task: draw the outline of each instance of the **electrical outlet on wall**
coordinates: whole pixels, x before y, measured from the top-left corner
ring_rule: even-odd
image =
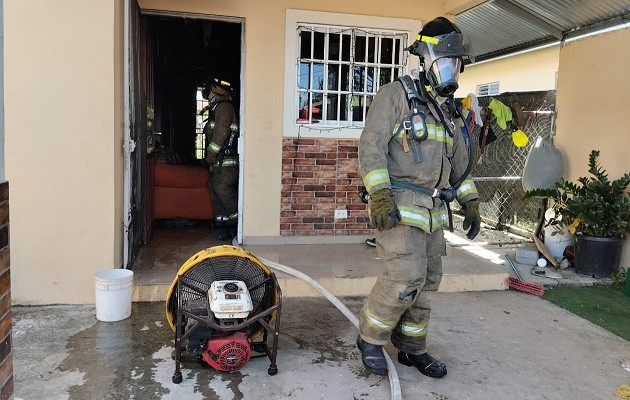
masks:
[[[343,219],[348,217],[348,211],[345,209],[338,209],[340,210],[335,210],[334,218],[337,219]]]

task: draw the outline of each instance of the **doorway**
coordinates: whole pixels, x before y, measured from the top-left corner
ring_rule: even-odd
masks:
[[[213,77],[229,82],[233,88],[232,101],[240,126],[242,119],[241,106],[243,21],[239,19],[192,14],[181,14],[151,11],[146,12],[138,8],[135,18],[131,9],[130,16],[130,114],[132,138],[135,142],[135,149],[130,158],[130,197],[128,211],[129,219],[127,241],[126,267],[134,269],[172,268],[176,271],[184,261],[197,252],[211,246],[231,243],[231,238],[222,242],[212,227],[212,217],[205,215],[206,203],[198,201],[205,185],[199,186],[199,178],[190,194],[181,191],[186,184],[181,182],[208,170],[204,161],[206,144],[202,126],[208,121],[209,113],[199,114],[206,104],[200,91]],[[170,177],[174,187],[167,187],[165,192],[156,187],[156,178],[166,165],[174,166],[175,175]],[[168,213],[156,212],[164,201],[168,201]],[[241,203],[242,180],[239,180],[239,211]],[[182,203],[175,200],[178,196],[186,200]],[[241,219],[240,212],[238,224],[240,233]],[[187,209],[178,212],[180,206]]]

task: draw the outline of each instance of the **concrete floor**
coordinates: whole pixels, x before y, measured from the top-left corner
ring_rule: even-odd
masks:
[[[192,360],[183,364],[183,382],[176,386],[171,380],[175,365],[171,357],[174,336],[164,316],[165,292],[184,260],[204,248],[220,244],[206,228],[197,226],[195,230],[169,227],[157,231],[153,241],[142,250],[134,267],[134,298],[154,302],[134,302],[130,319],[112,323],[96,321],[94,306],[14,307],[13,350],[16,400],[65,399],[305,399],[390,399],[389,378],[369,375],[363,368],[355,342],[357,331],[336,308],[299,280],[277,273],[284,295],[277,376],[267,375],[268,359],[252,359],[241,371],[221,374]],[[538,297],[506,289],[505,278],[512,273],[504,258],[532,242],[484,228],[475,243],[466,242],[461,231],[449,237],[448,255],[444,261],[445,277],[435,300],[429,343],[430,352],[447,363],[449,372],[444,379],[434,380],[396,362],[404,399],[458,400],[527,399],[615,399],[613,392],[622,384],[630,384],[630,372],[621,366],[624,359],[630,361],[630,343]],[[355,314],[383,266],[375,251],[362,243],[245,247],[256,255],[306,272],[339,297]],[[588,284],[593,282],[570,271],[562,271],[561,284]],[[524,277],[554,286],[558,281],[530,275],[530,266],[516,264]]]
[[[184,381],[177,386],[171,382],[175,362],[171,359],[173,335],[164,317],[164,302],[134,303],[131,317],[123,321],[109,323],[96,321],[93,306],[15,307],[13,337],[15,399],[33,400],[44,399],[301,399],[389,399],[390,395],[388,378],[366,374],[360,360],[360,355],[354,344],[357,331],[336,308],[322,298],[292,298],[284,300],[278,357],[278,375],[268,376],[268,359],[252,359],[242,370],[231,373],[221,373],[193,362],[183,363]],[[403,399],[460,400],[553,399],[616,399],[613,393],[621,384],[630,384],[630,372],[623,368],[620,361],[630,359],[630,343],[538,297],[514,291],[438,293],[435,300],[429,342],[430,352],[447,363],[449,374],[441,380],[427,378],[414,369],[395,363],[400,379]],[[343,298],[343,302],[356,314],[362,301],[358,298]]]

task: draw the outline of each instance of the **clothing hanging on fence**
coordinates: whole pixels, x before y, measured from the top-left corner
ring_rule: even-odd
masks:
[[[484,122],[481,116],[481,110],[482,110],[477,97],[473,93],[469,93],[466,98],[462,99],[462,107],[467,110],[473,113],[473,119],[476,125],[483,127]],[[469,129],[469,132],[472,132],[472,129]]]
[[[479,137],[480,155],[478,162],[481,163],[483,154],[486,146],[488,145],[497,139],[497,137],[491,127],[490,120],[492,115],[490,111],[486,110],[485,120],[484,125],[482,132]]]
[[[510,108],[498,100],[492,98],[488,106],[492,111],[493,114],[496,118],[496,123],[501,129],[505,130],[507,126],[507,122],[512,121],[512,112]]]

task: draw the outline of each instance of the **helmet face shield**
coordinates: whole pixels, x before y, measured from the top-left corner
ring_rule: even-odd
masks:
[[[452,31],[451,33],[434,37],[418,36],[416,50],[419,56],[423,58],[426,66],[433,64],[433,62],[440,58],[447,57],[472,59],[470,42],[466,36]]]
[[[449,96],[453,94],[458,87],[459,74],[463,69],[463,58],[472,59],[470,52],[470,45],[468,39],[462,34],[456,32],[452,32],[447,34],[431,37],[418,35],[417,39],[413,46],[416,54],[421,58],[426,76],[430,84],[437,93],[442,96]]]

